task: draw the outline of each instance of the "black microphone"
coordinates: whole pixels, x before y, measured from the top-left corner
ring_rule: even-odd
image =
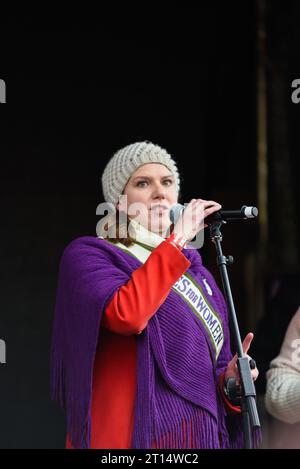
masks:
[[[226,222],[234,220],[242,220],[250,218],[254,218],[258,216],[258,210],[256,207],[243,205],[240,209],[236,210],[221,210],[217,211],[205,218],[205,223],[210,224],[215,221],[222,220]],[[181,204],[178,203],[171,207],[169,216],[172,223],[176,224],[182,212],[186,208]]]

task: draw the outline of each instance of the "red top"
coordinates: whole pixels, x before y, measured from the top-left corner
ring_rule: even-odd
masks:
[[[94,366],[92,393],[91,420],[91,449],[129,449],[134,421],[134,410],[136,387],[136,365],[137,353],[136,334],[140,334],[169,293],[173,285],[190,266],[190,262],[178,248],[168,241],[163,241],[159,246],[155,248],[144,264],[132,273],[130,280],[118,290],[105,310],[102,318]],[[73,448],[67,435],[66,448]],[[224,399],[229,405],[231,410],[240,410],[230,405],[223,394]]]

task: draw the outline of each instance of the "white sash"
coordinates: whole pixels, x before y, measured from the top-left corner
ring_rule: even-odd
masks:
[[[215,353],[215,359],[217,359],[224,343],[224,333],[221,320],[217,312],[212,307],[203,293],[201,286],[199,285],[191,275],[186,273],[182,275],[178,281],[171,287],[185,300],[201,322],[207,333]],[[114,245],[131,254],[144,264],[154,248],[144,246],[138,243],[135,243],[128,247],[120,243],[113,243]]]

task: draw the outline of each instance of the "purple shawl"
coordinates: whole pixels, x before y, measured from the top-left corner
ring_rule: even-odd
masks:
[[[198,319],[184,300],[172,289],[166,299],[149,322],[145,330],[137,336],[137,383],[135,407],[135,418],[131,448],[151,448],[155,439],[158,448],[228,448],[243,447],[240,416],[231,417],[230,423],[218,391],[217,378],[232,357],[230,349],[227,310],[223,297],[212,276],[203,265],[199,251],[185,248],[183,252],[192,264],[187,271],[203,287],[203,277],[207,280],[213,292],[212,296],[207,295],[208,300],[222,320],[225,338],[224,343],[216,364],[212,360],[210,350]],[[102,313],[118,289],[130,279],[131,275],[142,264],[139,260],[103,239],[87,236],[73,240],[65,249],[60,262],[51,353],[51,396],[65,409],[67,420],[67,432],[75,448],[89,448],[91,435],[91,401],[93,368]]]

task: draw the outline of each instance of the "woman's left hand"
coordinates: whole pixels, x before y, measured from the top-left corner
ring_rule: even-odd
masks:
[[[235,354],[235,355],[230,362],[229,362],[225,371],[225,381],[229,378],[235,378],[238,384],[240,382],[240,378],[237,363],[237,354]],[[250,332],[246,336],[242,344],[243,351],[246,357],[250,360],[251,360],[251,358],[247,353],[249,349],[254,336],[254,334]],[[255,365],[255,369],[251,369],[251,375],[254,382],[258,377],[259,373],[259,372]]]

